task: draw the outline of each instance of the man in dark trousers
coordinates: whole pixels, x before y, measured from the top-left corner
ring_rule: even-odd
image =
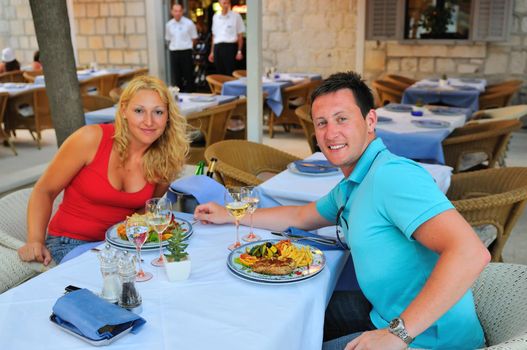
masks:
[[[217,74],[231,75],[235,67],[236,61],[241,61],[243,58],[242,52],[243,44],[243,34],[245,31],[245,26],[239,13],[231,11],[231,4],[230,0],[219,0],[222,9],[221,13],[214,14],[212,24],[212,34],[213,34],[211,51],[209,57],[209,61],[215,63]]]
[[[172,70],[171,79],[171,85],[175,85],[179,87],[182,92],[194,92],[194,83],[192,49],[198,37],[196,27],[191,20],[183,16],[184,7],[180,4],[173,4],[171,11],[173,18],[166,23],[165,39],[169,42],[170,58]]]

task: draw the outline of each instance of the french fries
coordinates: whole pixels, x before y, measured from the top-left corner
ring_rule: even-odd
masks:
[[[293,260],[296,267],[301,267],[310,265],[313,260],[313,257],[309,247],[305,246],[301,248],[299,248],[293,244],[289,241],[282,241],[277,244],[280,251],[279,259],[291,258]]]

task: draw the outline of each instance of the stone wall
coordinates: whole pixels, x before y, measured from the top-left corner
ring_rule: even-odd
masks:
[[[74,0],[74,10],[76,30],[76,41],[79,65],[88,65],[92,62],[97,62],[99,66],[126,67],[139,67],[148,65],[145,4],[145,0]]]
[[[0,50],[6,47],[10,47],[14,50],[16,58],[22,66],[32,63],[34,53],[38,48],[29,2],[26,0],[1,0],[0,11]]]
[[[490,83],[510,79],[522,79],[527,83],[526,69],[527,49],[527,0],[514,0],[513,21],[509,38],[506,42],[439,43],[435,44],[414,42],[408,43],[392,41],[366,41],[365,48],[365,76],[369,81],[378,78],[385,74],[394,73],[418,79],[431,76],[439,76],[443,74],[459,76],[468,75],[485,77]],[[525,86],[513,102],[520,103],[527,103],[527,86]]]
[[[355,69],[356,4],[356,0],[334,0],[330,1],[308,0],[263,0],[263,30],[262,37],[263,67],[275,66],[279,71],[298,72],[310,72],[319,73],[325,76],[337,71]]]

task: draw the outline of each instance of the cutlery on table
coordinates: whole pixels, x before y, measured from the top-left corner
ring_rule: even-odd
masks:
[[[317,237],[305,236],[292,234],[285,232],[281,231],[283,232],[271,232],[271,234],[284,237],[288,239],[297,240],[308,240],[322,244],[329,245],[336,245],[337,243],[336,239],[321,236]]]

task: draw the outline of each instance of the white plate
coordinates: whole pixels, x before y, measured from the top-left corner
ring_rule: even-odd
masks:
[[[295,174],[305,176],[321,177],[330,176],[342,175],[342,173],[340,170],[336,171],[327,172],[319,173],[313,173],[303,172],[299,171],[294,163],[289,163],[287,167],[288,170]]]
[[[307,246],[309,247],[313,256],[313,261],[309,266],[301,267],[294,269],[292,273],[288,275],[267,275],[254,272],[249,268],[235,262],[235,259],[246,252],[246,248],[250,249],[254,246],[269,242],[273,244],[277,243],[281,240],[265,240],[261,241],[253,242],[241,246],[230,253],[227,260],[227,265],[230,271],[236,276],[240,278],[254,283],[277,284],[287,284],[299,282],[313,277],[322,271],[325,266],[326,261],[324,253],[320,250],[311,246],[298,242],[292,243],[296,246],[300,248]]]
[[[106,241],[113,246],[117,248],[128,250],[136,250],[135,245],[129,241],[126,241],[120,238],[117,233],[117,227],[122,223],[118,223],[110,227],[106,232]],[[175,218],[176,222],[178,222],[182,228],[186,232],[184,238],[185,240],[189,238],[193,233],[193,229],[192,224],[188,221],[184,219],[179,218]],[[159,242],[150,242],[144,244],[140,250],[154,250],[159,249]],[[164,247],[168,245],[168,241],[163,241],[162,246]]]
[[[216,97],[214,96],[194,96],[189,98],[189,100],[193,102],[199,102],[203,103],[208,102],[212,102],[216,101]]]
[[[435,129],[448,128],[450,125],[450,123],[446,121],[430,119],[420,119],[418,120],[412,120],[411,123],[419,127],[426,128]]]

